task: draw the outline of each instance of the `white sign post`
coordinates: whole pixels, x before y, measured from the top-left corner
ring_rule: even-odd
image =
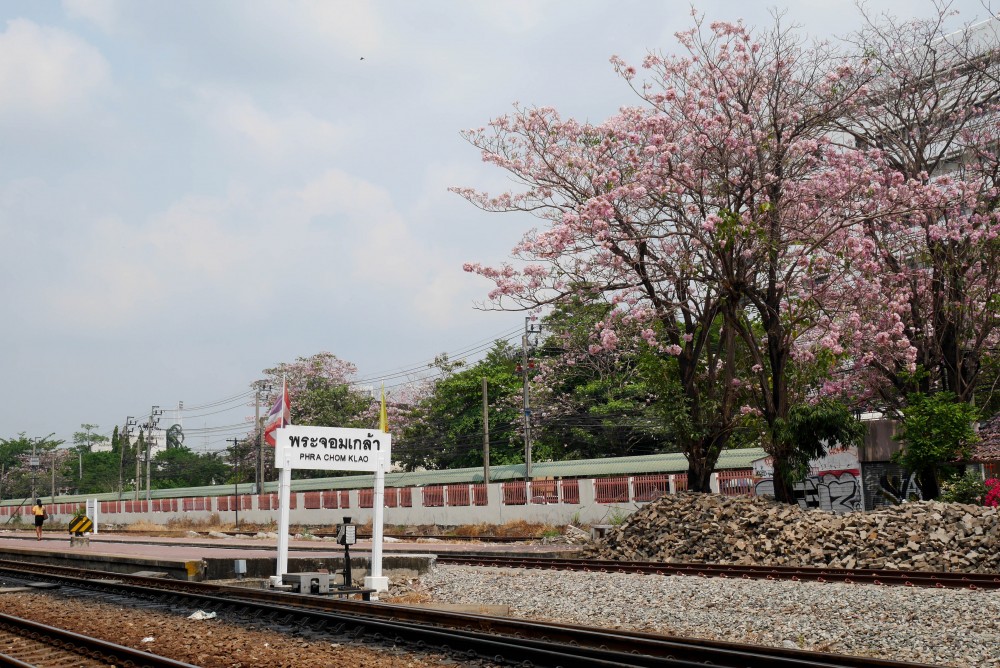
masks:
[[[280,469],[279,484],[279,523],[277,575],[280,579],[287,571],[291,469],[355,471],[374,471],[375,484],[373,504],[374,508],[372,550],[371,576],[365,578],[365,587],[379,591],[388,591],[388,578],[382,576],[382,558],[384,495],[384,475],[391,459],[391,435],[378,430],[298,426],[293,425],[276,429],[275,466]]]

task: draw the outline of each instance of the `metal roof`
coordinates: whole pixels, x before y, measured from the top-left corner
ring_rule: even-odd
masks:
[[[566,478],[663,473],[682,473],[688,470],[687,458],[681,453],[667,453],[663,454],[532,463],[532,478]],[[388,487],[412,487],[434,485],[468,483],[481,483],[483,479],[483,467],[387,473],[384,484]],[[366,488],[374,486],[374,479],[371,474],[331,478],[296,480],[291,483],[293,491]],[[715,470],[744,469],[751,468],[753,461],[767,456],[761,447],[722,451]],[[497,482],[525,479],[525,464],[490,466],[490,482]],[[278,483],[266,483],[265,491],[275,491]]]

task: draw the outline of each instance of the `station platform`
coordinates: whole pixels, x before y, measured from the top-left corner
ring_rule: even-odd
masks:
[[[276,574],[277,538],[210,537],[158,537],[137,535],[105,534],[90,535],[84,544],[71,544],[67,533],[46,532],[38,542],[32,530],[17,531],[0,531],[0,559],[41,563],[126,574],[145,573],[161,573],[171,578],[196,581],[236,579],[236,560],[245,560],[247,578],[266,578]],[[533,544],[421,542],[394,541],[383,543],[383,574],[392,580],[417,577],[432,567],[438,554],[495,554],[499,556],[571,556],[580,549],[574,546]],[[344,548],[332,541],[301,540],[289,539],[288,572],[343,571]],[[362,579],[370,569],[371,541],[359,540],[350,550],[353,579]]]

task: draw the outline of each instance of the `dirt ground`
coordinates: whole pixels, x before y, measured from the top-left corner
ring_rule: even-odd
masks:
[[[382,668],[426,668],[453,667],[455,663],[442,656],[415,657],[401,651],[353,647],[264,630],[250,630],[221,617],[198,621],[181,616],[58,597],[52,594],[31,591],[0,593],[0,608],[6,614],[27,619],[127,646],[206,668]]]

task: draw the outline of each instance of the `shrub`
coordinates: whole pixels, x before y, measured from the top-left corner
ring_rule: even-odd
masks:
[[[943,483],[940,497],[942,501],[956,503],[983,505],[987,492],[987,486],[978,471],[969,468],[963,475],[956,475]]]

